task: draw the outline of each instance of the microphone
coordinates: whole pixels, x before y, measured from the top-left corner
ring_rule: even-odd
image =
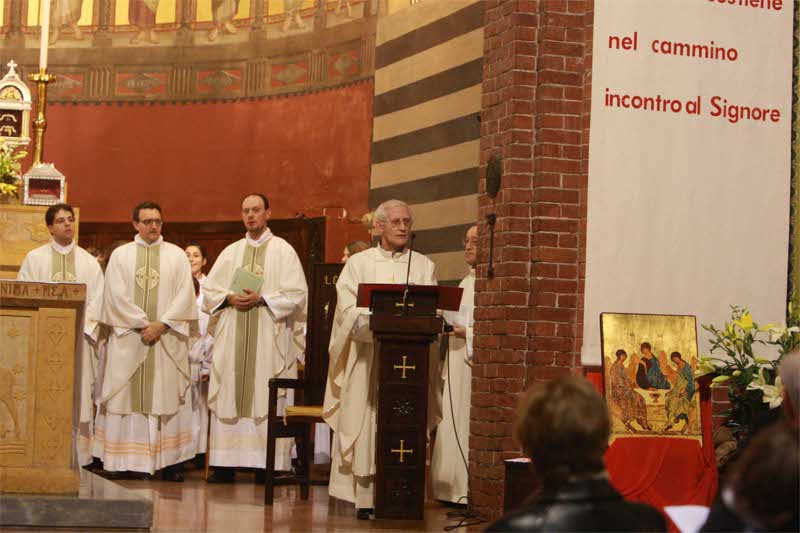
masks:
[[[410,234],[409,251],[407,273],[407,277],[403,297],[403,307],[402,307],[404,315],[408,314],[408,301],[409,285],[411,264],[415,239],[416,235],[413,231]]]

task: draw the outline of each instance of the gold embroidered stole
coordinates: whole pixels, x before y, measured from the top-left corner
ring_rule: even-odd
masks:
[[[149,247],[137,245],[134,292],[134,303],[144,311],[151,322],[157,320],[158,296],[158,290],[160,279],[160,246]],[[137,368],[131,380],[132,404],[132,412],[147,414],[152,412],[154,396],[155,361],[155,345],[150,345],[144,363]]]
[[[56,282],[76,282],[75,255],[75,250],[74,246],[67,254],[62,254],[51,247],[51,281]]]
[[[257,306],[247,311],[237,311],[235,354],[235,404],[237,416],[251,418],[253,414],[258,337],[259,329],[258,319],[259,311]],[[265,261],[265,252],[270,241],[268,240],[263,244],[255,248],[247,242],[241,268],[263,278]]]

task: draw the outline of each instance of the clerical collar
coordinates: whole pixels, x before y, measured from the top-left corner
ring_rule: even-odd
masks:
[[[74,239],[70,244],[66,246],[62,246],[57,243],[54,239],[51,243],[52,248],[57,252],[65,255],[72,251],[75,245]]]
[[[383,257],[389,259],[393,259],[401,257],[407,253],[407,248],[404,248],[402,252],[396,252],[392,250],[387,250],[383,249],[379,242],[379,244],[376,247],[380,253]]]
[[[137,234],[134,239],[137,244],[146,247],[154,247],[159,245],[163,243],[163,236],[159,236],[158,240],[151,244],[147,243],[139,234]]]
[[[257,240],[252,239],[248,233],[246,233],[245,237],[248,243],[249,244],[254,247],[258,247],[263,244],[273,236],[271,230],[267,227],[265,230]]]
[[[476,277],[476,270],[474,267],[470,267],[468,276]]]

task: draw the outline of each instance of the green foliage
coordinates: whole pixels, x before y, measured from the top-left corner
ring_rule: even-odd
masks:
[[[777,370],[784,356],[800,346],[800,311],[789,302],[786,324],[769,324],[759,327],[746,307],[731,306],[731,322],[725,322],[721,329],[711,324],[701,326],[711,335],[710,355],[701,357],[695,377],[715,373],[714,384],[727,383],[731,408],[726,414],[728,418],[727,425],[741,446],[746,443],[753,428],[767,420],[777,416],[776,408],[782,404],[782,384]],[[777,346],[778,357],[772,361],[758,356],[757,351],[764,346]]]
[[[13,196],[17,194],[18,188],[17,183],[19,179],[21,168],[21,161],[27,154],[27,152],[21,151],[15,151],[15,148],[7,144],[0,142],[0,196],[4,195]]]

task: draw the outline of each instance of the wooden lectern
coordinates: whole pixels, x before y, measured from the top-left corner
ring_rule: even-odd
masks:
[[[76,359],[77,343],[82,341],[82,316],[87,287],[83,284],[23,282],[0,280],[0,412],[0,493],[77,493],[79,488],[79,467],[74,459],[73,427],[77,427],[77,411],[72,407],[78,405],[80,392],[74,376],[80,376],[80,359]]]
[[[424,511],[429,379],[429,357],[430,345],[443,330],[443,321],[436,310],[458,310],[463,289],[443,286],[411,286],[388,284],[360,284],[357,305],[372,309],[370,324],[375,340],[375,363],[378,367],[378,396],[375,492],[375,518],[411,519],[422,520]]]

